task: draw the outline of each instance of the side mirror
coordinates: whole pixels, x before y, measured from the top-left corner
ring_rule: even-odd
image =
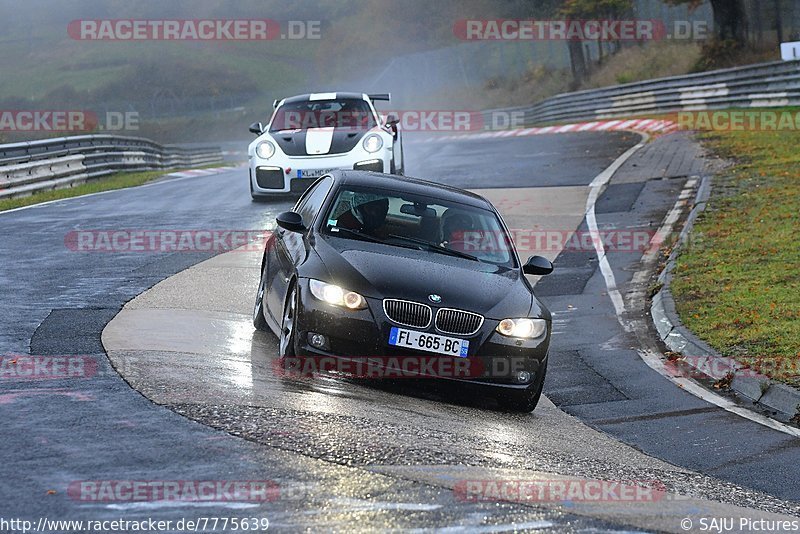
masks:
[[[554,268],[552,262],[541,256],[531,256],[523,267],[523,273],[531,275],[546,275],[551,273]]]
[[[392,112],[392,113],[387,114],[385,121],[385,125],[388,126],[396,126],[400,121],[400,120],[397,114]]]
[[[301,215],[292,211],[288,211],[280,214],[275,218],[278,226],[288,231],[300,233],[304,232],[306,228],[303,222]]]
[[[254,122],[256,123],[252,123],[249,127],[249,131],[257,135],[261,135],[263,132],[263,126],[261,122]]]

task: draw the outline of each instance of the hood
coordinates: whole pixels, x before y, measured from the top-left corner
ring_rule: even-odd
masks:
[[[336,238],[318,238],[315,248],[329,273],[336,273],[336,279],[328,280],[372,298],[396,298],[426,303],[434,307],[457,308],[482,314],[488,318],[499,319],[516,316],[526,316],[532,308],[533,296],[520,270],[428,252]],[[427,297],[431,294],[441,295],[441,303],[433,304]]]
[[[347,128],[311,128],[303,130],[290,130],[270,132],[270,136],[287,156],[309,156],[346,153],[351,151],[369,130],[368,129],[360,130],[349,127]]]

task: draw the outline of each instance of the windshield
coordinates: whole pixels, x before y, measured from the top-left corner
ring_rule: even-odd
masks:
[[[290,130],[304,130],[312,128],[326,128],[330,127],[343,128],[350,128],[354,130],[369,130],[377,125],[371,109],[364,99],[348,98],[347,99],[327,100],[322,101],[310,100],[286,103],[277,110],[270,126],[270,132]]]
[[[453,203],[427,197],[392,192],[385,190],[345,186],[339,190],[324,220],[323,234],[348,239],[376,241],[392,246],[412,248],[511,267],[516,267],[510,239],[495,212],[458,203]]]

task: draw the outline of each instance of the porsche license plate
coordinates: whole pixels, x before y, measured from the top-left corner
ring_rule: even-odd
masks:
[[[440,335],[392,327],[389,338],[390,345],[458,357],[468,357],[469,341]]]
[[[297,178],[315,178],[320,177],[334,169],[323,169],[305,170],[297,169]]]

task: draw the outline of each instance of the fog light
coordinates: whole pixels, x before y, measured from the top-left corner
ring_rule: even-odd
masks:
[[[518,383],[525,383],[529,382],[531,378],[531,374],[527,371],[518,371],[514,377],[514,381]]]
[[[328,349],[328,340],[326,336],[318,333],[308,332],[308,338],[309,344],[313,347],[319,349]]]

